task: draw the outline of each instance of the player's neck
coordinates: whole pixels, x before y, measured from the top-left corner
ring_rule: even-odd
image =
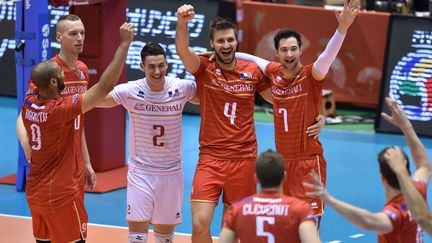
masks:
[[[60,50],[59,54],[58,55],[69,68],[69,69],[74,70],[77,68],[76,65],[76,63],[78,59],[78,54],[73,53],[69,53],[65,51]]]
[[[57,92],[53,92],[50,90],[40,90],[38,95],[37,97],[39,102],[44,102],[50,99],[59,99],[61,97],[59,93]]]
[[[166,81],[164,78],[163,81],[156,82],[149,79],[145,79],[147,80],[147,84],[152,91],[157,92],[163,91],[165,86]]]
[[[277,187],[267,188],[261,188],[261,193],[282,193],[283,191],[282,183],[281,185]]]
[[[224,63],[217,58],[216,57],[216,61],[218,65],[218,66],[224,70],[225,70],[229,71],[234,69],[236,64],[236,60],[235,57],[231,63]]]
[[[299,61],[297,66],[296,64],[296,67],[292,69],[283,68],[283,72],[285,80],[286,79],[292,79],[296,77],[299,73],[301,69],[302,65]]]
[[[401,191],[397,189],[391,187],[387,185],[384,186],[386,202],[388,202],[396,196],[402,193],[401,192]]]

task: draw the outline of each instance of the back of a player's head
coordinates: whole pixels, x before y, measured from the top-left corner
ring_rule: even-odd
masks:
[[[166,53],[164,49],[157,43],[149,43],[143,47],[141,51],[141,59],[142,63],[145,63],[145,60],[147,56],[154,56],[163,55],[165,59],[166,57]]]
[[[257,177],[262,188],[272,188],[280,186],[282,182],[284,175],[285,170],[284,169],[284,162],[283,157],[280,153],[272,151],[273,150],[268,150],[268,151],[261,153],[256,161],[255,165],[256,173]]]
[[[384,155],[387,150],[394,147],[388,147],[384,149],[378,154],[378,160],[381,174],[390,186],[393,188],[400,190],[400,185],[396,175],[392,169],[390,167],[387,160],[385,159]],[[409,159],[406,153],[402,150],[402,152],[406,160],[406,168],[409,174],[411,174],[410,167],[409,169],[410,165]]]
[[[56,27],[56,31],[58,32],[62,32],[62,25],[64,22],[65,21],[81,21],[80,17],[74,14],[68,14],[70,15],[65,15],[60,17],[57,23]]]
[[[238,38],[238,32],[236,24],[234,22],[227,18],[223,18],[218,16],[210,22],[210,38],[212,41],[214,37],[214,33],[217,31],[233,29],[234,30],[236,41]]]
[[[37,64],[32,68],[31,75],[31,79],[33,83],[38,87],[36,88],[43,90],[43,89],[47,89],[49,87],[50,81],[53,78],[57,78],[59,75],[59,67],[57,63],[53,61],[49,60],[46,60],[41,62]]]
[[[278,50],[280,42],[280,40],[289,38],[294,37],[297,41],[299,48],[301,48],[302,44],[302,42],[301,35],[297,32],[293,30],[289,29],[281,29],[274,37],[274,45],[276,50]]]

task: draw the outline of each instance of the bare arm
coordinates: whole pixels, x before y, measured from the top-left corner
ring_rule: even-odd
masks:
[[[133,39],[133,35],[134,35],[132,26],[128,23],[124,23],[120,28],[121,42],[117,50],[113,59],[107,68],[102,75],[98,83],[93,86],[87,91],[83,94],[82,103],[82,113],[86,112],[90,110],[113,89],[116,83],[119,78],[125,62],[129,46]]]
[[[97,107],[100,108],[111,108],[116,106],[119,105],[115,100],[112,95],[112,92],[111,92],[105,96],[98,104]]]
[[[386,104],[391,112],[391,116],[381,112],[381,116],[390,123],[400,128],[404,135],[409,147],[413,161],[416,167],[416,171],[413,176],[414,180],[415,179],[421,180],[427,184],[428,184],[430,177],[431,170],[428,156],[426,150],[417,135],[411,123],[406,116],[403,110],[399,107],[395,101],[387,97],[385,100]]]
[[[176,31],[176,36],[175,40],[176,48],[177,53],[182,61],[187,71],[191,73],[195,73],[199,68],[200,64],[200,60],[198,56],[189,46],[188,22],[194,18],[195,12],[193,6],[185,4],[178,8],[177,13],[177,19],[178,19]]]
[[[312,221],[303,221],[299,226],[299,231],[300,241],[303,243],[320,243],[321,241],[319,236],[317,230],[315,223]]]
[[[87,146],[86,139],[84,131],[83,130],[82,139],[82,150],[83,156],[84,174],[85,186],[89,189],[91,190],[92,189],[96,186],[96,175],[92,167],[90,160],[90,158]]]
[[[16,126],[16,130],[18,138],[19,141],[23,149],[25,156],[28,161],[30,161],[31,155],[31,150],[27,133],[23,123],[22,116],[22,112],[21,110],[17,119]]]
[[[224,227],[223,227],[221,231],[221,233],[218,242],[221,243],[236,243],[238,238],[237,237],[236,233],[232,230],[228,228]]]
[[[335,16],[338,22],[338,27],[334,34],[327,45],[324,51],[313,64],[313,75],[317,80],[321,80],[325,78],[331,65],[335,59],[341,47],[348,29],[351,25],[356,17],[357,13],[360,9],[360,0],[353,0],[348,3],[347,0],[345,0],[344,4],[344,8],[341,12],[335,11]]]
[[[382,234],[388,233],[393,231],[393,226],[388,216],[383,213],[372,213],[366,210],[349,204],[335,198],[328,193],[325,188],[315,171],[314,170],[311,174],[315,184],[312,184],[305,182],[302,184],[313,190],[306,193],[306,195],[310,195],[317,196],[321,197],[325,203],[331,207],[337,212],[348,220],[352,223],[361,228],[367,230],[375,231]]]

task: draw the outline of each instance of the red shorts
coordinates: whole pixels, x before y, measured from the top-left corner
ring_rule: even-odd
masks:
[[[318,173],[324,185],[326,184],[326,161],[322,155],[318,155],[310,158],[304,158],[296,160],[285,160],[285,164],[286,178],[285,182],[283,186],[284,194],[296,197],[310,203],[312,209],[315,215],[320,216],[323,214],[324,205],[322,200],[317,196],[306,196],[306,192],[310,190],[303,185],[303,182],[308,182],[313,184],[313,180],[309,173],[314,170]]]
[[[191,201],[200,201],[213,202],[217,203],[223,190],[223,202],[226,206],[230,206],[232,202],[235,202],[252,195],[256,193],[256,184],[254,180],[255,164],[255,160],[219,160],[201,156],[197,165],[194,177],[191,197]]]
[[[48,213],[40,213],[31,210],[33,228],[33,232],[35,239],[43,241],[50,241],[53,243],[60,242],[75,242],[86,238],[87,234],[88,215],[81,200],[77,200],[68,205],[55,210],[54,212]]]

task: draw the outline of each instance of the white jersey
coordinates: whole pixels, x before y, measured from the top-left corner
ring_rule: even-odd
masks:
[[[130,120],[129,129],[129,168],[147,173],[154,173],[161,174],[182,170],[182,113],[185,103],[194,97],[196,92],[196,84],[192,81],[169,77],[165,77],[165,86],[163,90],[158,92],[152,91],[149,87],[145,78],[117,85],[112,92],[112,96],[116,102],[124,106],[128,111]]]

